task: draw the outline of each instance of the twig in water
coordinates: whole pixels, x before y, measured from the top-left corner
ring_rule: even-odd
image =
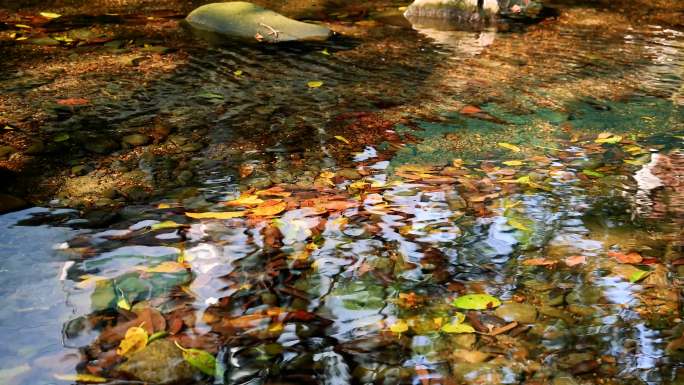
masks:
[[[274,43],[278,41],[279,34],[280,32],[274,28],[268,25],[263,23],[259,23],[259,25],[260,25],[270,30],[270,31],[268,34],[268,36],[273,36]]]

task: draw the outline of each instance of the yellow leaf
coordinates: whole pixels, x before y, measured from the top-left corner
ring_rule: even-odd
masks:
[[[390,326],[390,331],[397,333],[402,333],[407,331],[408,329],[408,324],[403,320],[398,320],[397,322]]]
[[[453,333],[457,334],[462,333],[474,333],[475,329],[471,326],[467,324],[459,323],[451,323],[445,325],[441,327],[441,330],[446,333]]]
[[[29,38],[27,37],[19,37],[14,40],[19,41],[27,40]]]
[[[334,138],[344,143],[349,144],[350,144],[350,141],[344,137],[342,136],[336,135],[338,136],[334,136]]]
[[[243,71],[241,70],[237,70],[232,73],[237,77],[239,77],[243,75]]]
[[[155,230],[170,229],[182,227],[183,225],[177,223],[172,221],[166,221],[151,225],[151,230]]]
[[[237,199],[223,203],[227,206],[246,206],[257,205],[265,202],[256,195],[242,195]]]
[[[246,215],[246,211],[236,211],[232,212],[213,212],[195,213],[185,212],[186,216],[196,219],[228,219],[242,217]]]
[[[108,381],[106,378],[101,377],[89,374],[54,374],[54,378],[59,380],[71,382],[94,383],[104,383]]]
[[[309,81],[307,84],[309,88],[317,88],[321,87],[324,83],[321,81]]]
[[[117,307],[118,307],[125,310],[131,310],[131,306],[129,302],[125,298],[121,297],[117,302]]]
[[[116,353],[121,356],[128,356],[145,348],[147,344],[148,339],[148,335],[144,328],[138,327],[132,327],[127,330],[124,339],[120,343],[119,347],[117,348]]]
[[[279,214],[287,208],[287,203],[283,202],[279,200],[273,200],[271,201],[267,201],[263,204],[257,207],[251,211],[251,214],[259,216],[270,216]]]
[[[167,209],[171,208],[171,205],[167,203],[162,203],[158,204],[157,208],[160,209]]]
[[[515,229],[527,232],[531,230],[522,222],[514,218],[509,218],[508,220],[508,224]]]
[[[329,53],[327,48],[325,48],[321,51],[319,52],[322,54],[328,56],[330,56],[330,53]]]
[[[16,24],[15,27],[25,29],[31,29],[32,27],[27,25],[21,24]]]
[[[497,144],[499,145],[497,146],[508,149],[514,152],[521,152],[522,150],[517,146],[509,143],[501,142]]]
[[[186,270],[188,266],[182,262],[170,261],[166,261],[154,267],[145,269],[145,272],[152,273],[174,273]]]
[[[510,161],[504,161],[503,164],[509,166],[513,167],[516,166],[521,166],[525,163],[519,160],[512,160]]]

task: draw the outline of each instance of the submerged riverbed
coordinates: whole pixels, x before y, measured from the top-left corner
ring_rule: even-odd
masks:
[[[6,190],[42,206],[0,216],[0,333],[0,382],[9,384],[114,383],[269,384],[677,384],[684,381],[684,331],[680,301],[684,264],[684,36],[675,26],[636,22],[627,11],[560,3],[557,17],[504,31],[459,32],[407,24],[400,16],[400,3],[387,1],[305,10],[287,4],[278,9],[297,17],[324,21],[339,34],[328,43],[278,46],[207,44],[177,22],[186,9],[172,5],[149,18],[122,12],[118,21],[76,17],[57,31],[25,31],[27,39],[68,36],[57,45],[29,47],[20,40],[2,46],[14,68],[0,78],[4,144],[16,149],[0,161],[13,186]],[[202,364],[183,357],[184,348],[213,357]]]

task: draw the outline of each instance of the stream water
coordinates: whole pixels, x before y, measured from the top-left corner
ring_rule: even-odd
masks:
[[[74,117],[82,131],[97,124],[111,131],[148,124],[161,116],[186,128],[174,138],[184,147],[201,137],[202,149],[188,160],[195,180],[188,187],[171,189],[115,211],[81,211],[60,207],[35,208],[0,216],[0,382],[10,384],[74,383],[76,373],[98,376],[80,381],[136,382],[135,378],[202,384],[678,384],[684,382],[680,286],[684,273],[684,33],[653,25],[635,26],[589,8],[567,8],[559,19],[516,32],[459,32],[407,26],[391,18],[378,17],[349,28],[349,36],[319,45],[263,47],[204,44],[186,33],[188,58],[172,72],[142,86],[130,77],[92,75],[112,99]],[[122,369],[116,350],[127,329],[140,326],[162,337],[145,349],[170,341],[211,353],[219,364],[210,376],[171,361],[180,351],[163,351],[128,357],[140,367]],[[167,177],[169,157],[150,151],[131,161],[127,169],[154,186]],[[473,293],[488,294],[504,303],[477,310],[457,308],[454,299]],[[444,325],[470,325],[473,330],[459,333]]]

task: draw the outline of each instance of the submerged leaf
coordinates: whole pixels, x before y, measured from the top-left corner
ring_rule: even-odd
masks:
[[[453,301],[452,305],[459,308],[463,309],[472,310],[483,310],[500,306],[501,304],[500,300],[490,295],[484,294],[469,294],[457,298]]]
[[[177,343],[179,342],[175,342],[176,345],[182,352],[183,357],[188,363],[207,375],[214,376],[216,371],[216,360],[214,356],[207,352],[199,349],[184,348]]]
[[[390,331],[397,333],[402,333],[407,331],[408,329],[408,324],[403,320],[398,320],[398,321],[389,327]]]
[[[117,348],[116,353],[121,356],[127,356],[143,349],[146,347],[148,340],[148,335],[144,328],[138,327],[132,327],[127,330],[124,339],[120,343],[119,347]]]
[[[590,176],[600,178],[605,176],[604,174],[597,172],[593,170],[587,169],[585,169],[581,172],[584,174],[588,176]]]
[[[337,135],[335,136],[334,137],[334,138],[344,143],[349,144],[350,144],[350,141],[344,137],[342,136]]]
[[[475,329],[470,325],[461,323],[450,323],[443,326],[442,325],[441,331],[445,332],[446,333],[452,333],[456,334],[461,333],[474,333]]]
[[[567,257],[564,261],[567,266],[572,267],[577,265],[586,263],[586,256],[578,255],[579,256],[575,256]]]
[[[643,257],[639,253],[633,252],[626,254],[620,253],[622,252],[608,251],[607,255],[616,259],[621,263],[632,264],[637,264],[643,262]]]
[[[525,163],[523,161],[517,160],[509,160],[511,161],[507,161],[501,162],[505,165],[513,167],[516,166],[521,166]]]
[[[166,221],[154,224],[150,227],[153,231],[165,229],[172,229],[182,227],[183,225],[177,223],[172,221]]]
[[[319,81],[309,81],[307,84],[308,87],[311,88],[317,88],[321,87],[324,83],[325,82]]]
[[[640,270],[633,273],[629,276],[629,282],[634,283],[638,282],[646,277],[651,273],[647,271]]]
[[[555,265],[558,261],[554,261],[543,258],[535,258],[531,259],[528,259],[523,261],[523,265],[530,266],[551,266]]]
[[[252,210],[251,214],[258,216],[271,216],[276,215],[284,211],[287,207],[287,203],[280,200],[271,200],[265,202]]]
[[[246,215],[246,211],[236,211],[232,212],[213,212],[195,213],[185,212],[186,216],[196,219],[228,219],[242,217]]]
[[[55,19],[61,17],[61,15],[56,13],[50,12],[40,12],[40,15],[46,18],[51,19]]]
[[[127,299],[123,297],[121,297],[117,302],[117,307],[118,307],[125,310],[131,310],[131,306]]]
[[[520,152],[522,151],[521,148],[515,145],[509,143],[501,142],[497,144],[499,145],[497,146],[508,149],[514,152]]]
[[[227,206],[246,206],[257,205],[265,202],[256,195],[251,195],[242,195],[238,198],[234,200],[223,203]]]
[[[94,383],[104,383],[108,381],[108,379],[98,376],[90,374],[54,374],[54,378],[59,380],[71,382]]]

